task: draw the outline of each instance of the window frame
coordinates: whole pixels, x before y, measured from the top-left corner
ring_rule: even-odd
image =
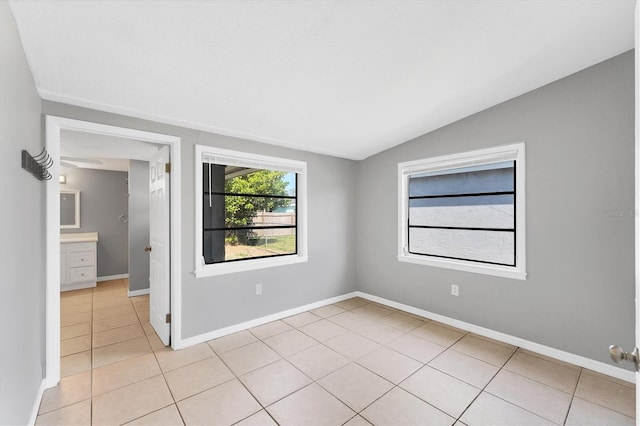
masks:
[[[307,163],[302,161],[281,158],[219,148],[196,144],[195,149],[195,274],[196,278],[234,273],[300,263],[308,261],[307,224]],[[296,202],[297,218],[296,230],[297,246],[297,253],[267,257],[251,258],[226,262],[206,264],[204,260],[203,249],[203,235],[204,231],[203,220],[203,164],[209,163],[208,158],[221,164],[297,173],[297,198]]]
[[[525,180],[525,145],[523,141],[514,144],[412,161],[398,163],[398,252],[397,257],[398,261],[476,273],[521,280],[526,280],[526,228],[525,215],[526,211]],[[422,173],[444,171],[459,168],[497,163],[506,161],[515,161],[515,248],[515,266],[509,266],[487,263],[479,261],[456,259],[409,253],[408,247],[409,241],[409,178],[413,175]]]

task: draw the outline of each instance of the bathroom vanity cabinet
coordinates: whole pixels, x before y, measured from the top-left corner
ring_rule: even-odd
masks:
[[[84,233],[60,234],[60,291],[65,291],[96,287],[97,281],[97,250],[98,232]]]

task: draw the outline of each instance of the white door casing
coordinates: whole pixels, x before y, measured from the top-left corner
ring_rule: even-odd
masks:
[[[640,216],[639,217],[640,207],[640,129],[639,131],[640,121],[639,117],[640,111],[640,77],[639,73],[640,61],[640,11],[638,2],[636,2],[635,13],[635,53],[635,65],[634,69],[635,81],[635,111],[634,115],[635,119],[635,240],[634,244],[635,268],[635,340],[636,348],[640,346],[640,305],[639,301],[640,289]],[[640,393],[637,386],[640,382],[640,374],[637,370],[635,374],[636,384],[636,413],[640,413]]]
[[[170,333],[170,325],[166,319],[170,311],[170,236],[169,232],[170,226],[170,194],[168,190],[170,186],[170,174],[166,172],[165,165],[169,163],[169,147],[164,146],[149,162],[150,202],[150,253],[150,323],[165,346],[169,345]]]
[[[180,148],[181,138],[177,136],[155,133],[50,115],[46,115],[46,148],[54,164],[50,170],[54,178],[46,184],[46,304],[45,312],[46,320],[46,375],[43,381],[44,388],[53,388],[60,382],[60,292],[59,191],[60,187],[58,182],[59,170],[61,131],[66,130],[110,136],[168,146],[173,163],[172,167],[171,190],[171,262],[172,260],[170,297],[172,319],[171,326],[171,344],[173,349],[181,349],[184,345],[181,335],[181,259],[182,255],[181,242],[181,156]],[[35,420],[36,410],[33,419]]]

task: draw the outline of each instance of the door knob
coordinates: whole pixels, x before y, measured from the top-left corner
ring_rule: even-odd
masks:
[[[146,252],[150,252],[152,251],[152,247],[149,245],[145,247],[144,250]]]
[[[615,345],[611,345],[609,348],[610,357],[615,363],[619,363],[625,360],[634,363],[635,369],[636,371],[640,371],[639,369],[640,365],[640,353],[637,347],[630,353],[626,352],[619,346]]]

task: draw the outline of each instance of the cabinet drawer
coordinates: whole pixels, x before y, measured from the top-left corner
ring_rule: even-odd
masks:
[[[68,283],[74,283],[88,281],[95,281],[96,277],[96,271],[95,266],[88,266],[84,267],[78,267],[69,269]]]
[[[86,252],[95,251],[95,243],[91,242],[87,243],[76,243],[66,244],[67,246],[67,253]]]
[[[75,252],[67,254],[68,260],[68,267],[74,267],[91,266],[95,265],[95,253],[91,251],[86,252]]]

